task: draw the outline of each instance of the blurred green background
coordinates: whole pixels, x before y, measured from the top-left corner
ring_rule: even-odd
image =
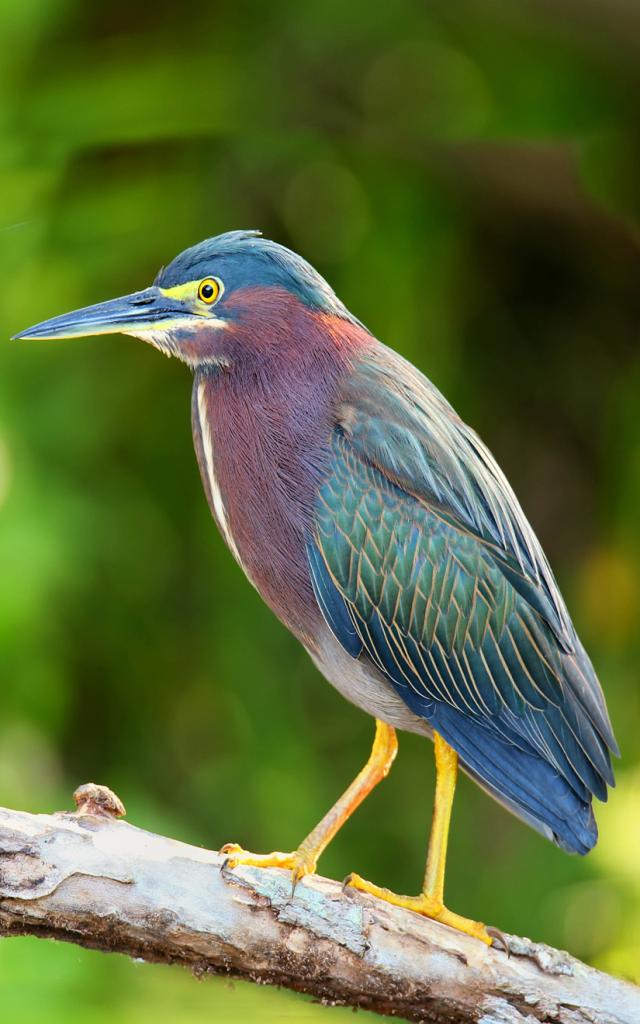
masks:
[[[372,5],[368,0],[215,4],[2,0],[0,24],[0,803],[37,811],[69,807],[73,787],[91,779],[114,787],[136,824],[214,848],[232,839],[257,850],[290,849],[312,827],[362,764],[372,738],[373,723],[334,693],[244,580],[214,529],[201,489],[190,438],[188,371],[129,338],[10,345],[9,335],[45,317],[144,286],[181,248],[226,229],[256,227],[311,259],[358,317],[427,372],[495,451],[541,538],[608,696],[623,757],[611,803],[597,808],[602,839],[588,859],[570,858],[524,827],[463,778],[455,811],[448,879],[449,904],[466,914],[565,948],[602,968],[640,979],[640,529],[640,107],[640,9],[634,0],[488,0]],[[0,940],[0,1005],[19,1007],[22,1024],[99,1022],[325,1020],[329,1012],[285,993],[192,980],[187,974],[33,940]],[[352,869],[399,891],[415,892],[421,880],[434,780],[431,747],[412,736],[403,738],[396,769],[333,843],[320,867],[339,879]]]

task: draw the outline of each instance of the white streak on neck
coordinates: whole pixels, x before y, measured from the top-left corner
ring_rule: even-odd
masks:
[[[198,386],[197,399],[198,414],[207,474],[213,505],[214,514],[223,537],[233,556],[246,573],[230,528],[226,511],[219,485],[215,474],[214,455],[211,433],[207,414],[205,394],[205,382],[201,382]]]

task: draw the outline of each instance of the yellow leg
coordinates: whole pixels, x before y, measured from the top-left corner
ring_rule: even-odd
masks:
[[[344,883],[373,895],[394,905],[415,911],[477,938],[491,946],[492,938],[484,925],[453,913],[444,906],[444,883],[448,838],[452,807],[457,777],[458,758],[456,753],[439,734],[434,733],[436,773],[436,785],[433,815],[422,895],[415,897],[398,895],[385,888],[379,887],[354,874],[349,875]]]
[[[344,793],[294,852],[289,853],[275,852],[263,855],[255,854],[245,851],[235,843],[226,844],[220,852],[228,854],[227,867],[232,868],[240,864],[264,867],[278,867],[292,870],[294,886],[301,877],[314,871],[321,854],[342,826],[369,793],[389,772],[397,751],[397,741],[394,728],[377,719],[374,743],[367,763]]]

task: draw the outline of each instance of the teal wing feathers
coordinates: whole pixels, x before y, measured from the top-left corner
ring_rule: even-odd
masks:
[[[329,625],[350,654],[368,656],[390,680],[411,709],[427,718],[458,750],[470,773],[506,804],[537,827],[551,831],[564,846],[583,851],[596,840],[589,806],[591,793],[606,799],[606,784],[613,782],[609,752],[616,749],[600,686],[574,630],[547,561],[511,489],[486,448],[425,378],[397,355],[381,347],[372,352],[347,381],[338,407],[330,471],[318,495],[310,558],[314,589]],[[563,833],[564,820],[574,814],[574,797],[584,812],[582,836]]]

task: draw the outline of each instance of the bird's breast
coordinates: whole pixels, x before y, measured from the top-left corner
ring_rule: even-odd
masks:
[[[265,390],[264,382],[245,381],[240,388],[231,381],[204,374],[194,382],[193,409],[194,442],[205,492],[213,515],[229,549],[249,579],[278,617],[305,643],[312,641],[320,616],[311,584],[306,552],[306,543],[324,459],[328,453],[327,429],[320,429],[321,413],[301,386],[295,394],[289,389]]]

